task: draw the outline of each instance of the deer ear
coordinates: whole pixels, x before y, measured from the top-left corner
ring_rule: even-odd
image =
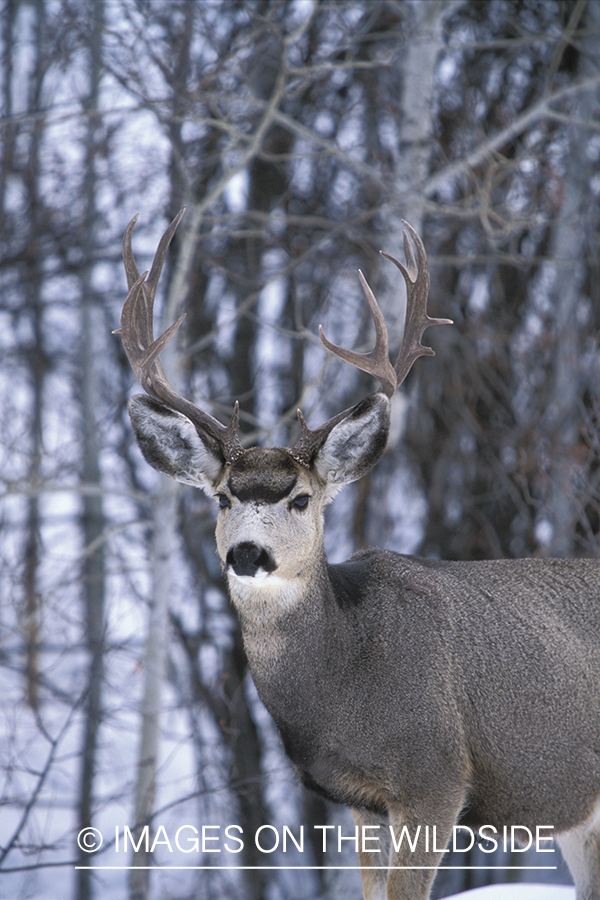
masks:
[[[225,464],[225,460],[211,440],[201,434],[187,417],[171,410],[147,396],[136,395],[129,400],[128,410],[138,444],[146,461],[160,472],[180,482],[201,488],[212,495],[215,484]]]
[[[330,496],[332,496],[344,485],[360,478],[375,465],[383,453],[387,442],[390,420],[390,401],[383,393],[374,393],[351,409],[347,416],[332,429],[313,460],[313,464],[319,476],[331,487]]]

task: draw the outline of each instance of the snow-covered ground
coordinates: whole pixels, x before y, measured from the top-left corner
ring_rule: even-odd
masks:
[[[457,894],[446,900],[575,900],[575,887],[550,885],[522,884],[503,884],[479,888]]]

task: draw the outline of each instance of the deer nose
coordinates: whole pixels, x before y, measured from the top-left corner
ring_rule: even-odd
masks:
[[[227,567],[233,569],[236,575],[241,576],[254,576],[261,570],[268,573],[276,570],[276,565],[271,555],[266,549],[251,542],[242,542],[230,548],[226,557],[226,561]]]

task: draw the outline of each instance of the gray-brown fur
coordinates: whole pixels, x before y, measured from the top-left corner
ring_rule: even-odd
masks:
[[[260,695],[280,730],[284,745],[305,785],[336,801],[352,806],[357,823],[388,822],[399,827],[435,826],[442,846],[455,824],[507,826],[554,826],[556,834],[571,832],[563,841],[568,861],[573,835],[590,819],[591,832],[577,840],[589,858],[583,867],[570,859],[582,900],[599,900],[600,881],[584,886],[600,860],[596,838],[600,793],[600,563],[594,560],[532,560],[459,563],[420,560],[380,550],[364,551],[340,565],[328,566],[322,547],[322,511],[332,492],[326,476],[295,462],[288,451],[254,449],[223,470],[210,491],[226,498],[217,524],[217,544],[239,615],[252,673]],[[367,899],[416,900],[427,898],[434,872],[392,869],[383,882],[374,869],[364,869],[364,888]],[[257,547],[257,572],[236,577],[234,547]],[[401,854],[390,854],[390,864],[418,866],[440,861],[432,854],[410,853],[405,843]],[[295,510],[293,503],[308,494],[307,508]],[[282,576],[282,584],[269,588],[270,576]],[[358,422],[366,433],[376,433],[369,424]],[[375,451],[362,445],[363,458]]]
[[[301,437],[293,449],[242,449],[236,436],[237,414],[225,434],[202,413],[187,416],[188,405],[160,379],[153,400],[135,396],[129,404],[132,422],[146,459],[161,471],[218,497],[217,547],[239,617],[250,667],[259,693],[278,726],[286,750],[307,786],[351,807],[357,825],[415,829],[436,826],[438,847],[444,847],[456,823],[478,826],[553,826],[577,886],[577,900],[600,900],[600,562],[593,560],[540,560],[460,562],[421,560],[382,550],[364,551],[340,565],[328,565],[323,548],[323,509],[340,488],[374,466],[383,451],[389,425],[389,397],[396,379],[426,350],[419,342],[427,324],[424,251],[418,242],[419,265],[409,305],[409,336],[394,368],[387,358],[387,338],[375,313],[379,344],[363,366],[358,354],[337,354],[381,377],[384,389],[312,432],[300,417]],[[388,842],[384,853],[359,850],[365,900],[427,900],[435,869],[442,856],[419,844],[413,853],[405,840],[397,852]],[[152,336],[146,325],[128,336],[137,370],[153,371]],[[130,292],[136,304],[141,282],[135,281]],[[413,259],[404,278],[410,281],[417,267]],[[132,323],[141,316],[136,306],[128,315]],[[128,278],[131,283],[137,272],[129,260]],[[156,403],[157,392],[173,401]]]
[[[288,623],[293,637],[281,665],[254,672],[259,690],[272,705],[290,755],[304,774],[334,800],[384,813],[390,803],[406,804],[417,786],[449,779],[462,794],[462,821],[472,826],[554,824],[557,830],[569,830],[591,813],[595,797],[600,796],[600,695],[598,689],[600,622],[600,563],[593,561],[524,560],[516,562],[434,563],[380,551],[367,551],[341,565],[328,567],[320,620],[308,619],[300,607]],[[376,759],[380,775],[371,801],[367,789],[351,773],[363,767],[374,772]],[[307,707],[318,735],[306,749],[302,741]],[[335,667],[331,666],[332,647],[341,649]],[[289,691],[290,667],[295,672],[294,691]],[[353,784],[354,797],[337,784]],[[391,785],[382,808],[383,784]],[[363,746],[365,729],[370,735],[368,747]],[[313,648],[308,659],[304,641]]]

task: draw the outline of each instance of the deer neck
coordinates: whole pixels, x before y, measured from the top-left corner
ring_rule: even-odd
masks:
[[[324,549],[310,570],[293,579],[278,579],[274,573],[263,579],[228,577],[230,595],[239,617],[246,652],[255,681],[259,680],[261,673],[270,674],[280,665],[288,665],[296,653],[305,655],[308,647],[313,650],[326,641],[329,628],[327,624],[331,617],[333,595],[325,554]]]

